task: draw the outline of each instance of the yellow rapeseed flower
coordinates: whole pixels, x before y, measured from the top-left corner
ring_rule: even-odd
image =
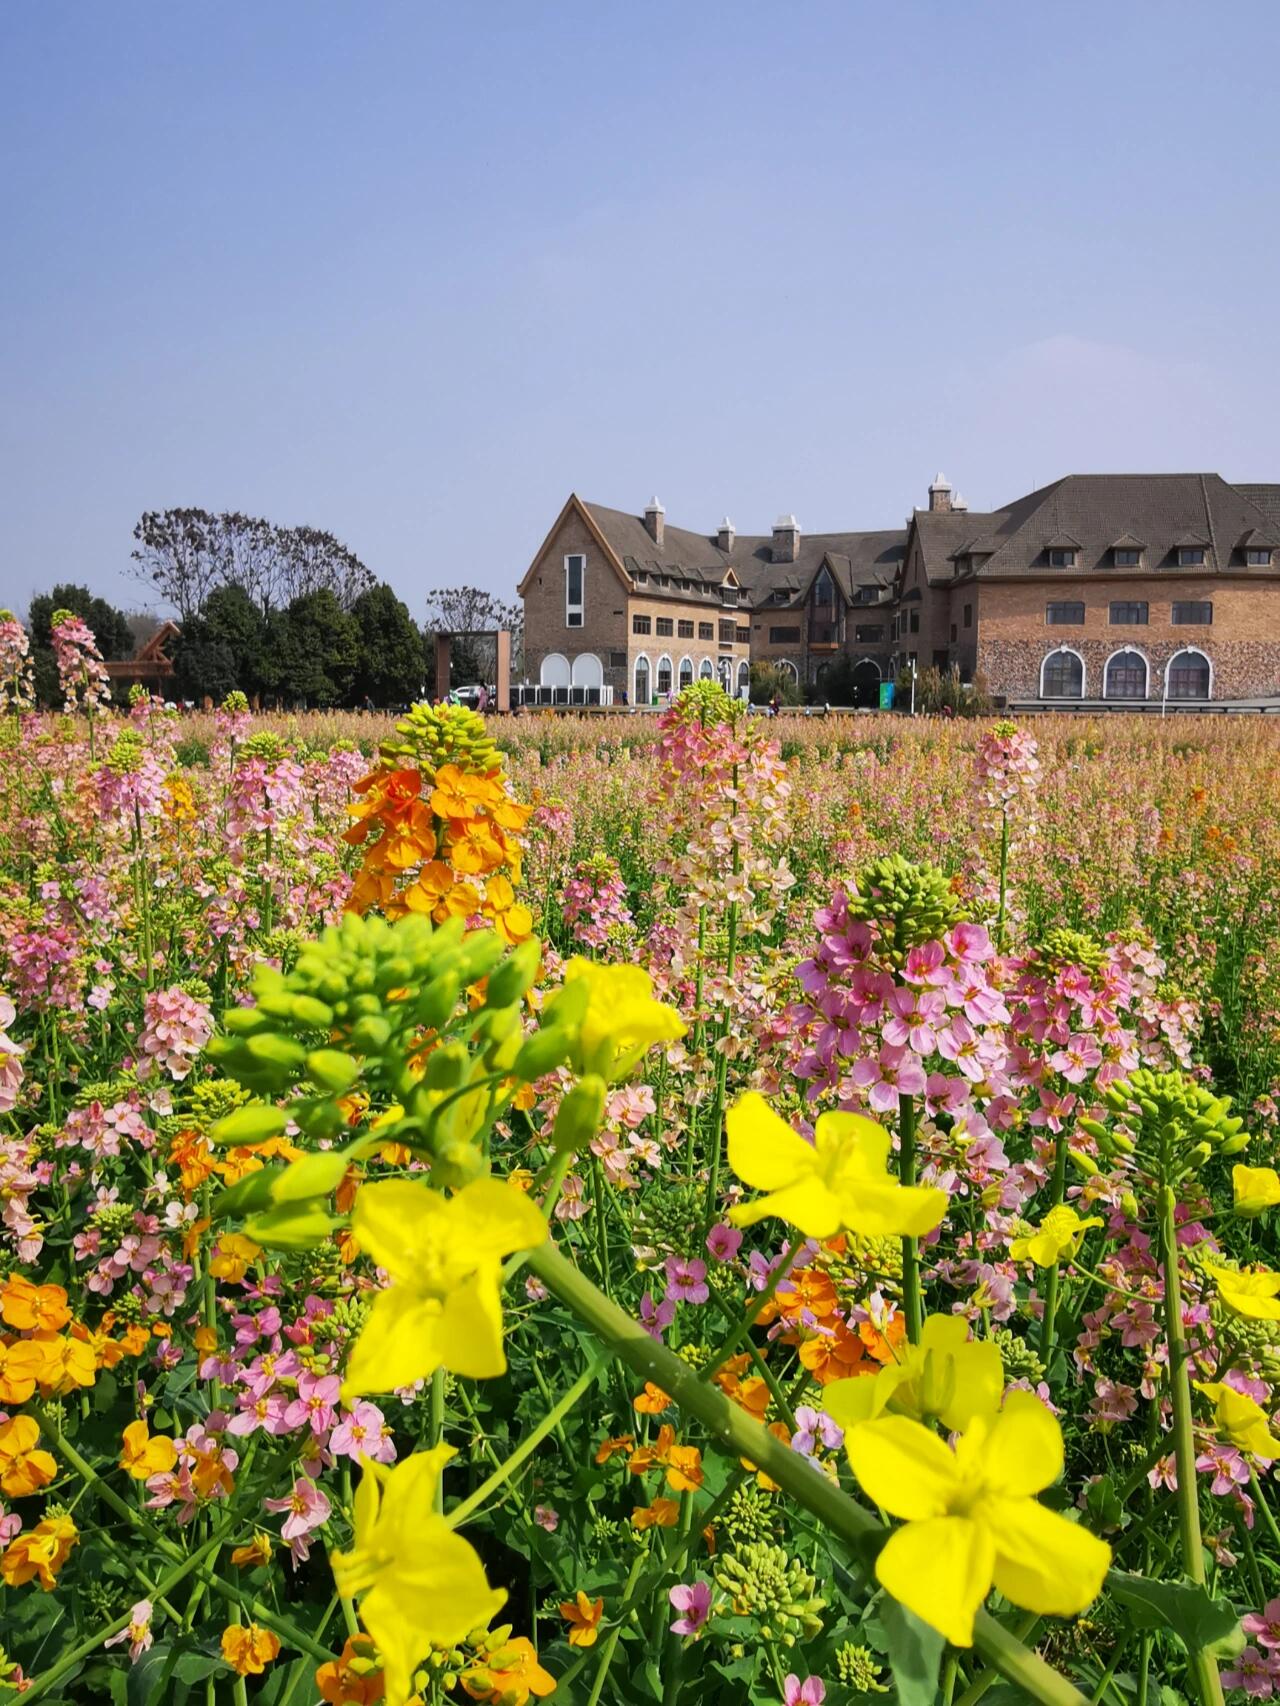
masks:
[[[1256,1168],[1237,1163],[1232,1170],[1234,1209],[1238,1216],[1247,1218],[1261,1215],[1266,1209],[1280,1204],[1280,1176],[1275,1169],[1267,1167]]]
[[[873,1237],[893,1235],[920,1236],[933,1230],[941,1221],[949,1203],[946,1192],[933,1187],[903,1186],[887,1172],[891,1135],[882,1125],[858,1114],[831,1112],[819,1116],[812,1145],[792,1130],[756,1092],[747,1092],[729,1110],[726,1121],[729,1165],[742,1181],[769,1194],[759,1200],[732,1208],[728,1218],[737,1226],[748,1226],[773,1215],[807,1236],[824,1240],[845,1229]]]
[[[823,1391],[824,1408],[845,1431],[887,1412],[907,1415],[922,1421],[937,1419],[948,1431],[965,1428],[975,1415],[997,1410],[1005,1386],[1000,1348],[990,1340],[970,1340],[968,1324],[962,1316],[931,1315],[924,1321],[918,1345],[904,1344],[895,1353],[898,1359],[874,1374],[833,1382]]]
[[[654,998],[652,978],[640,966],[605,965],[578,957],[569,960],[564,973],[566,985],[582,980],[588,985],[588,1002],[572,1061],[580,1074],[595,1073],[614,1083],[626,1077],[652,1046],[682,1038],[687,1028],[675,1009]]]
[[[568,1641],[571,1646],[586,1648],[594,1645],[598,1638],[599,1626],[603,1612],[603,1598],[598,1598],[593,1601],[582,1590],[578,1590],[574,1600],[560,1603],[559,1608],[561,1616],[569,1625]]]
[[[1268,1414],[1254,1399],[1221,1382],[1195,1382],[1196,1388],[1214,1403],[1213,1425],[1218,1438],[1264,1461],[1280,1460],[1280,1441],[1271,1432]]]
[[[1219,1297],[1229,1312],[1248,1319],[1280,1321],[1280,1274],[1267,1269],[1240,1271],[1206,1265],[1206,1271],[1216,1283]]]
[[[1112,1554],[1109,1547],[1079,1525],[1039,1504],[1033,1496],[1057,1479],[1063,1464],[1062,1434],[1056,1419],[1032,1393],[1013,1391],[999,1414],[975,1416],[952,1450],[935,1432],[906,1416],[885,1416],[853,1429],[845,1441],[850,1462],[866,1494],[889,1513],[905,1519],[877,1556],[876,1576],[890,1594],[958,1647],[972,1645],[974,1616],[993,1585],[1013,1604],[1042,1615],[1072,1616],[1085,1609],[1099,1593]]]
[[[280,1649],[280,1639],[271,1631],[251,1622],[248,1626],[233,1624],[224,1628],[220,1642],[223,1659],[241,1676],[263,1674],[266,1666],[278,1656]]]
[[[133,1422],[123,1430],[120,1466],[135,1480],[144,1481],[154,1474],[167,1472],[176,1464],[178,1453],[174,1439],[161,1435],[151,1437],[146,1419]]]
[[[375,1643],[384,1667],[387,1706],[404,1706],[411,1694],[414,1668],[432,1646],[451,1648],[472,1632],[487,1625],[505,1601],[506,1593],[489,1587],[479,1556],[436,1510],[436,1492],[443,1466],[453,1454],[451,1447],[439,1446],[416,1453],[388,1468],[364,1457],[362,1478],[355,1497],[353,1542],[350,1552],[333,1554],[331,1562],[339,1591],[347,1599],[360,1595],[359,1618]]]
[[[65,1515],[45,1518],[32,1529],[19,1534],[0,1557],[0,1578],[8,1587],[19,1587],[36,1578],[43,1591],[51,1591],[55,1585],[56,1576],[78,1540],[78,1531],[72,1517]]]
[[[1089,1228],[1105,1224],[1099,1216],[1081,1218],[1075,1209],[1064,1203],[1050,1209],[1037,1229],[1025,1236],[1014,1239],[1010,1246],[1010,1255],[1014,1261],[1030,1261],[1042,1268],[1056,1267],[1064,1257],[1077,1255],[1085,1233]]]
[[[54,1480],[57,1474],[57,1460],[47,1451],[40,1448],[40,1427],[33,1417],[23,1414],[0,1421],[0,1489],[12,1499],[30,1496]]]
[[[440,1366],[470,1378],[496,1377],[505,1371],[500,1290],[501,1257],[537,1245],[547,1237],[546,1219],[526,1194],[491,1176],[471,1182],[449,1199],[417,1181],[398,1179],[364,1184],[356,1199],[351,1227],[361,1248],[390,1275],[391,1285],[376,1294],[371,1312],[352,1351],[343,1388],[343,1397],[391,1390],[428,1377]]]

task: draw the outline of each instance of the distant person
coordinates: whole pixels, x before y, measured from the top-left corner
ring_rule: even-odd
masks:
[[[478,712],[483,713],[486,711],[489,701],[488,689],[482,684],[478,690],[476,707]]]
[[[780,711],[780,699],[775,691],[769,702],[769,716],[776,717]]]

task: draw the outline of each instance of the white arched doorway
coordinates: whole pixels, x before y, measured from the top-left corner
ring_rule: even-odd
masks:
[[[1084,661],[1080,654],[1064,645],[1046,655],[1041,664],[1040,677],[1040,698],[1078,699],[1084,696],[1086,678]]]
[[[715,670],[712,661],[704,658],[701,663],[699,669],[699,679],[706,681],[714,681],[715,677]]]
[[[1213,668],[1210,658],[1198,648],[1186,647],[1173,655],[1166,666],[1166,697],[1171,700],[1210,700],[1213,693]]]
[[[574,687],[597,688],[603,686],[603,667],[599,658],[594,654],[587,653],[576,656],[572,662],[571,683]]]
[[[748,659],[742,659],[739,663],[737,673],[737,691],[738,697],[743,698],[749,697],[750,681],[750,665]]]
[[[646,654],[641,654],[635,659],[634,670],[634,704],[646,706],[651,703],[652,695],[650,662]]]
[[[1148,696],[1149,666],[1145,656],[1137,647],[1125,647],[1116,651],[1107,659],[1104,670],[1104,698],[1111,699],[1145,700]]]
[[[542,661],[540,675],[540,684],[545,687],[560,688],[568,688],[572,682],[572,671],[568,660],[563,654],[553,653],[547,655]]]

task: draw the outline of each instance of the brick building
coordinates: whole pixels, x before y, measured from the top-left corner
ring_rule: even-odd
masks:
[[[753,660],[772,661],[816,697],[835,658],[848,659],[855,703],[875,704],[880,683],[910,669],[957,670],[965,682],[980,673],[994,696],[1021,703],[1235,699],[1280,695],[1280,485],[1232,485],[1215,474],[1068,476],[996,510],[972,513],[940,474],[929,488],[929,503],[898,529],[809,535],[790,514],[779,518],[770,535],[739,536],[728,519],[708,535],[668,526],[656,497],[640,516],[569,498],[519,586],[525,610],[525,657],[530,679],[554,689],[603,689],[601,697],[648,704],[703,676],[742,691]]]

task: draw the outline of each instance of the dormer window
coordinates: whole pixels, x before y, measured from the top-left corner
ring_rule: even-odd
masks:
[[[1204,566],[1206,558],[1206,552],[1203,546],[1183,546],[1178,548],[1177,555],[1177,563],[1179,567]]]
[[[570,628],[580,628],[584,625],[585,555],[571,554],[565,557],[566,614],[566,626]]]
[[[726,606],[736,606],[739,601],[739,590],[736,586],[722,585],[720,589],[721,603]]]
[[[1073,549],[1066,548],[1051,548],[1048,554],[1050,568],[1069,569],[1076,567],[1077,552]]]
[[[834,583],[825,565],[820,571],[814,584],[813,600],[816,605],[833,605],[835,601],[835,588]]]
[[[1113,565],[1118,568],[1128,568],[1140,566],[1141,558],[1141,550],[1131,547],[1115,547],[1113,551]]]
[[[1272,560],[1272,551],[1268,548],[1248,548],[1245,554],[1246,566],[1257,567],[1270,567]]]
[[[788,590],[779,588],[772,591],[770,598],[770,602],[775,605],[784,605],[789,603],[791,595]]]

